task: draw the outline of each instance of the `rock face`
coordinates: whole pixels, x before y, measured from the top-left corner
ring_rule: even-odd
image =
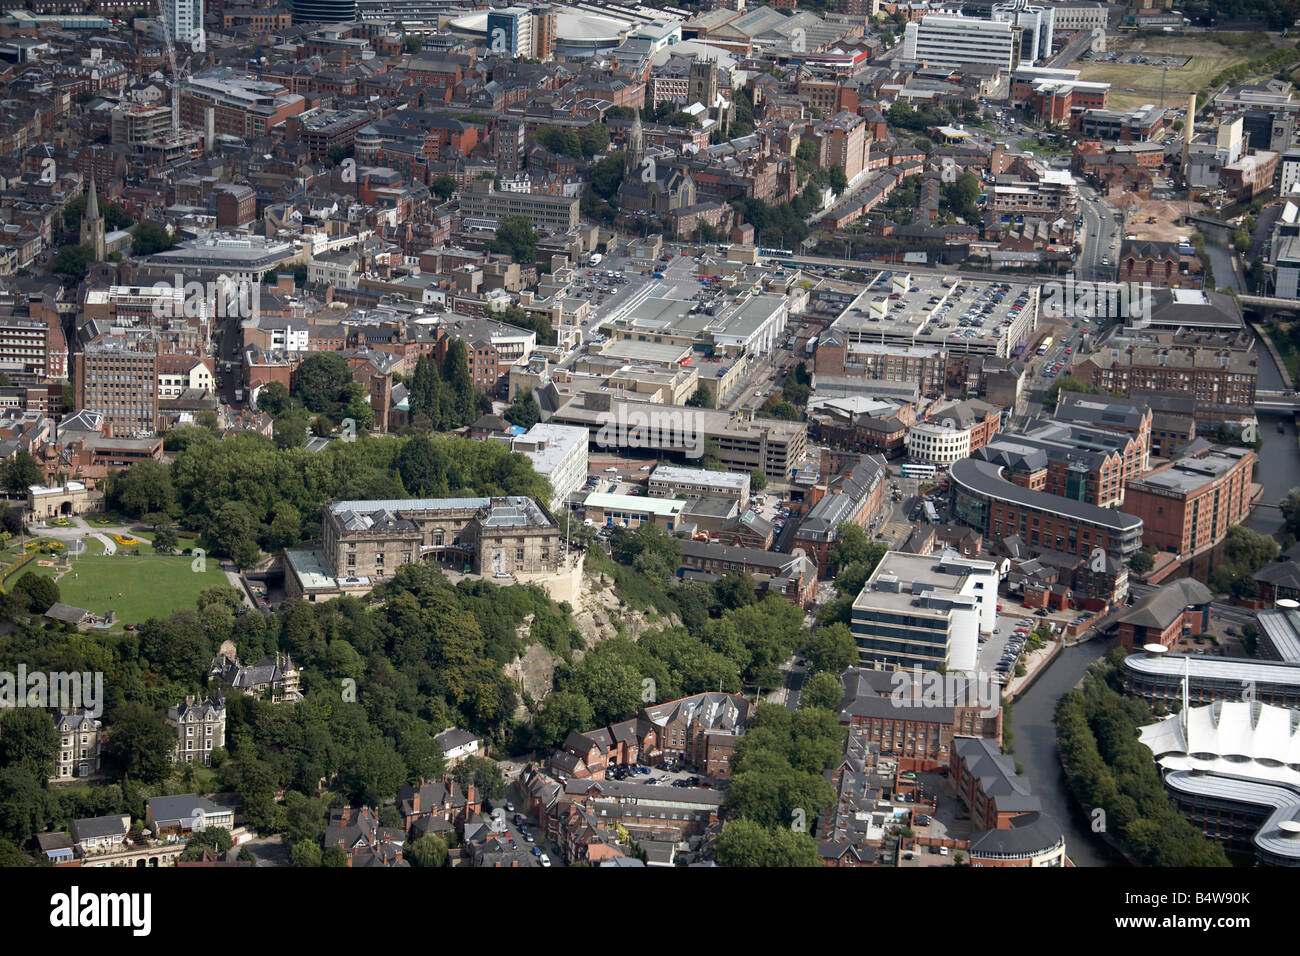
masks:
[[[634,642],[646,631],[681,625],[676,615],[655,618],[652,622],[647,613],[629,608],[615,592],[612,580],[605,576],[584,574],[580,593],[573,609],[572,622],[581,635],[587,649],[598,642],[618,635],[617,621],[621,624],[625,635]],[[540,643],[527,643],[525,654],[511,662],[504,669],[519,690],[539,702],[554,689],[554,672],[562,659]],[[530,715],[521,700],[515,714],[518,719],[527,720]],[[520,632],[526,643],[531,622],[531,617],[521,625]],[[573,658],[578,661],[585,652],[585,648],[575,648]]]

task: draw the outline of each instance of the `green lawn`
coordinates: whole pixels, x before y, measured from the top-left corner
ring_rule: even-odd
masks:
[[[152,617],[163,617],[177,609],[194,607],[199,593],[209,587],[229,584],[217,560],[208,558],[204,573],[196,573],[191,566],[193,559],[189,557],[146,555],[101,555],[74,558],[71,569],[58,580],[62,602],[103,615],[110,609],[115,611],[120,624],[137,623]],[[34,568],[38,573],[53,574],[53,568]]]

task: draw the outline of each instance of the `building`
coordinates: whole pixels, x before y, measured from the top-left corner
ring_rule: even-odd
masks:
[[[907,431],[907,456],[912,461],[946,466],[970,456],[971,429],[945,425],[934,422],[926,421],[913,424]]]
[[[1199,705],[1222,701],[1256,700],[1269,705],[1300,709],[1300,663],[1267,661],[1250,658],[1220,658],[1202,655],[1169,653],[1164,645],[1146,645],[1141,652],[1128,655],[1120,664],[1120,676],[1125,692],[1142,698],[1152,705],[1172,709],[1183,700],[1185,685],[1189,703]]]
[[[482,739],[470,732],[456,727],[451,727],[435,736],[435,740],[442,750],[445,766],[450,769],[469,757],[480,756],[482,749]]]
[[[535,193],[522,193],[492,190],[487,180],[473,184],[458,194],[462,218],[473,223],[495,226],[503,216],[516,215],[525,217],[535,229],[542,232],[568,232],[579,225],[579,199]]]
[[[1126,511],[1143,521],[1143,544],[1186,557],[1221,542],[1230,527],[1243,523],[1248,516],[1259,489],[1253,482],[1257,455],[1250,449],[1214,445],[1209,449],[1185,456],[1138,479],[1128,481],[1124,506]]]
[[[903,59],[922,63],[928,66],[955,68],[971,65],[995,66],[1008,71],[1019,65],[1021,53],[1019,32],[1012,22],[935,14],[927,14],[919,20],[908,21],[904,34]]]
[[[966,459],[953,464],[949,471],[953,518],[981,532],[986,539],[999,540],[1005,536],[1018,535],[1030,545],[1073,554],[1092,554],[1098,548],[1125,561],[1142,547],[1142,520],[1133,515],[1023,487],[1007,479],[1002,465],[989,461]]]
[[[760,469],[769,479],[786,480],[800,467],[806,450],[806,424],[751,417],[726,411],[644,402],[625,401],[608,392],[582,392],[560,406],[547,420],[563,424],[584,425],[590,430],[593,444],[606,451],[650,452],[698,460],[708,447],[728,470],[748,474]]]
[[[682,522],[682,515],[689,503],[685,500],[596,492],[587,495],[582,504],[585,512],[585,518],[594,524],[609,527],[637,528],[643,524],[652,524],[670,532],[675,531]]]
[[[59,712],[54,715],[54,725],[58,740],[58,747],[55,753],[55,767],[50,782],[59,782],[97,775],[100,768],[101,745],[100,734],[102,723],[87,711],[64,714]]]
[[[735,500],[741,510],[749,503],[751,474],[680,467],[660,464],[651,473],[648,484],[648,495],[660,498],[693,499],[704,497],[717,497]]]
[[[1210,838],[1220,841],[1228,851],[1253,853],[1259,866],[1300,866],[1300,774],[1293,765],[1298,729],[1295,710],[1252,701],[1220,701],[1203,706],[1185,708],[1141,729],[1139,741],[1151,750],[1164,784],[1183,816]]]
[[[334,582],[370,587],[393,576],[401,565],[427,559],[469,564],[477,574],[490,573],[497,577],[557,571],[561,563],[561,532],[552,515],[532,499],[519,496],[493,498],[405,499],[336,502],[325,507],[321,555]],[[303,581],[291,583],[287,575],[285,583],[291,594],[303,587]]]
[[[277,653],[266,657],[253,666],[241,666],[233,653],[233,645],[224,646],[213,663],[209,673],[209,680],[217,680],[254,698],[274,703],[293,703],[302,700],[302,695],[299,686],[299,673],[288,654]]]
[[[1000,743],[1002,726],[1001,700],[979,702],[979,694],[967,693],[958,681],[945,690],[939,701],[926,701],[910,673],[856,668],[848,668],[839,677],[845,693],[838,709],[840,724],[850,727],[850,733],[879,748],[881,754],[896,759],[900,768],[922,771],[937,771],[950,767],[955,741],[961,737],[979,737]]]
[[[224,807],[196,794],[190,794],[155,797],[146,801],[145,825],[157,839],[173,838],[183,840],[210,827],[220,827],[231,831],[234,826],[234,813],[230,808]]]
[[[352,22],[357,19],[357,0],[289,0],[293,23],[310,23],[339,24]]]
[[[1055,820],[1040,812],[1031,812],[1015,816],[1005,827],[984,830],[972,834],[969,852],[971,867],[1064,867],[1066,858],[1063,832]]]
[[[588,469],[588,430],[578,427],[552,424],[536,423],[524,434],[511,439],[511,450],[522,454],[532,462],[535,471],[547,479],[551,487],[550,509],[553,515],[568,511],[568,499],[584,486]]]
[[[865,528],[878,514],[885,499],[887,466],[881,456],[865,455],[841,475],[826,484],[824,488],[814,487],[813,494],[817,496],[797,527],[792,547],[803,550],[816,564],[820,574],[825,575],[829,570],[831,549],[839,536],[839,529],[845,522]]]
[[[74,356],[74,385],[78,409],[94,412],[102,416],[110,434],[124,437],[152,435],[157,428],[159,408],[157,353],[132,347],[123,340],[117,339],[90,345]]]
[[[98,207],[96,183],[92,176],[80,227],[80,244],[91,248],[93,262],[104,262],[106,255],[106,243],[105,220]],[[172,0],[178,3],[182,0]]]
[[[1116,623],[1120,645],[1130,651],[1150,645],[1161,645],[1167,648],[1184,636],[1208,631],[1210,623],[1210,612],[1213,595],[1205,585],[1192,578],[1181,578],[1165,584],[1120,616]]]
[[[68,351],[65,336],[58,324],[36,319],[2,314],[0,318],[0,369],[15,383],[33,384],[47,379],[60,380],[67,376]]]
[[[858,648],[859,661],[862,666],[900,669],[916,666],[929,670],[967,671],[975,669],[979,634],[992,632],[996,621],[997,590],[1001,577],[999,565],[991,561],[961,559],[950,555],[935,557],[893,551],[886,553],[852,604],[850,628]]]
[[[176,734],[176,745],[172,758],[173,762],[192,762],[198,757],[204,765],[211,765],[211,752],[215,749],[225,747],[226,701],[219,695],[206,701],[189,695],[183,703],[168,709],[167,720]]]
[[[696,579],[720,577],[727,574],[752,574],[758,592],[778,593],[801,608],[810,607],[816,600],[818,573],[817,564],[802,554],[787,554],[755,548],[730,546],[702,540],[683,540],[681,544],[681,568],[694,574],[684,575]]]
[[[166,36],[174,44],[194,45],[197,38],[202,37],[204,21],[204,7],[203,0],[160,0],[159,8]],[[201,53],[203,48],[201,39],[198,45],[193,48]]]

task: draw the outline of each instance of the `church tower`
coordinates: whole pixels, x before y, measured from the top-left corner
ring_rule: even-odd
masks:
[[[628,136],[625,154],[625,175],[630,176],[638,171],[641,167],[645,156],[644,137],[641,120],[640,111],[635,109],[633,123]]]
[[[80,244],[92,246],[94,262],[103,262],[106,258],[105,223],[99,211],[95,181],[92,177],[80,227]]]

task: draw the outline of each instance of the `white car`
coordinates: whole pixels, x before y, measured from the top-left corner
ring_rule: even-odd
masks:
[[[552,865],[549,856],[546,854],[542,854],[539,858],[542,866],[546,869]]]
[[[605,473],[610,474],[618,474],[618,468],[612,466],[605,469]]]

